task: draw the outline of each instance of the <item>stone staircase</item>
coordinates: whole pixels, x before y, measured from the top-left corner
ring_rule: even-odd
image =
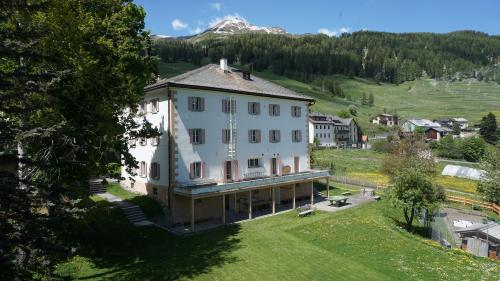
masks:
[[[93,179],[95,180],[91,180],[89,184],[90,184],[90,194],[94,195],[95,194],[99,194],[106,193],[106,186],[103,185],[101,179]]]
[[[129,221],[134,224],[142,223],[148,220],[142,211],[141,208],[135,205],[129,205],[131,206],[126,206],[120,207],[122,210],[124,214]]]
[[[130,222],[136,226],[141,226],[152,225],[153,223],[147,219],[145,215],[140,207],[134,204],[124,201],[120,198],[116,196],[106,192],[98,194],[100,197],[112,203],[116,206],[122,210],[125,216]]]

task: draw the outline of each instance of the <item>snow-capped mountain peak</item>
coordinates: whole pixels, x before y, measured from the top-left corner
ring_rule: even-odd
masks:
[[[250,24],[246,20],[239,18],[232,18],[230,19],[226,19],[219,22],[209,28],[202,33],[230,34],[241,33],[255,32],[271,34],[284,34],[288,33],[283,29],[278,27],[262,27]]]

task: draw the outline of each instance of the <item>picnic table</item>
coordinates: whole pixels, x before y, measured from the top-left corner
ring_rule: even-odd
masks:
[[[344,196],[331,196],[330,195],[329,200],[331,204],[331,205],[335,205],[339,207],[346,204],[348,197]]]

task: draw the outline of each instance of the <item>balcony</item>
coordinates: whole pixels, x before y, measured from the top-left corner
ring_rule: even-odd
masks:
[[[329,177],[329,170],[310,170],[312,171],[289,174],[281,176],[266,177],[253,179],[248,179],[220,184],[216,184],[214,180],[206,180],[182,184],[174,188],[175,193],[187,196],[196,196],[214,193],[218,193],[241,190],[258,187],[277,185],[281,185],[303,180],[310,180]]]

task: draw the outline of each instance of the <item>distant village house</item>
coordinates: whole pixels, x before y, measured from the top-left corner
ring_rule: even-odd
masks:
[[[371,120],[373,124],[383,125],[391,127],[399,125],[399,122],[398,117],[393,115],[384,113],[385,114],[380,114]]]

